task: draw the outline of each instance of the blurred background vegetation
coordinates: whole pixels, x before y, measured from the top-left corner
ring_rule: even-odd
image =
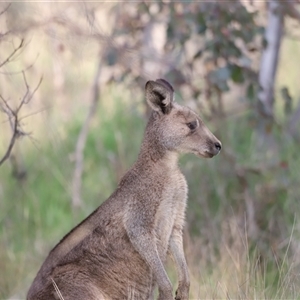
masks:
[[[27,289],[49,251],[64,235],[103,202],[114,190],[119,180],[136,158],[149,112],[143,94],[144,85],[148,79],[167,78],[176,89],[176,100],[198,111],[209,127],[223,143],[222,153],[212,160],[200,159],[191,155],[182,158],[180,163],[189,185],[189,197],[185,238],[186,254],[192,278],[190,299],[244,299],[299,298],[300,250],[300,184],[299,180],[300,160],[299,156],[300,126],[300,68],[297,60],[300,56],[299,14],[296,1],[245,1],[234,0],[201,2],[142,1],[133,3],[105,3],[65,2],[31,3],[27,2],[1,3],[0,10],[0,221],[0,299],[20,299],[25,297]],[[176,281],[171,263],[170,276]]]

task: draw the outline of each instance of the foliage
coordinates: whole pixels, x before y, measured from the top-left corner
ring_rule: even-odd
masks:
[[[253,90],[257,81],[257,72],[254,68],[251,60],[253,53],[260,49],[259,41],[264,29],[255,22],[257,12],[249,12],[239,0],[227,2],[171,2],[167,4],[161,2],[151,3],[144,1],[139,3],[137,10],[125,5],[115,27],[114,36],[117,40],[121,38],[126,41],[124,46],[140,53],[138,64],[142,70],[134,80],[138,82],[140,78],[148,75],[145,65],[148,61],[158,60],[162,65],[157,66],[160,70],[159,75],[168,79],[178,88],[182,85],[187,85],[191,93],[190,97],[198,102],[200,94],[204,92],[205,98],[210,103],[210,107],[214,107],[213,103],[214,99],[219,97],[221,93],[228,91],[230,84],[247,84],[248,88],[247,98],[253,99]],[[165,33],[165,37],[162,37],[161,46],[155,48],[155,37],[153,32],[154,28],[162,25],[159,29]],[[107,61],[110,65],[117,64],[121,60],[116,57],[111,59],[112,55],[123,55],[123,52],[114,52],[109,54]],[[153,48],[147,51],[152,51],[151,56],[144,49],[144,42]],[[124,70],[124,75],[129,74],[131,66]],[[203,87],[203,75],[206,83]]]
[[[38,142],[18,140],[16,154],[22,157],[26,176],[20,178],[14,175],[13,159],[0,168],[0,241],[0,299],[16,294],[15,298],[23,297],[30,282],[48,251],[59,239],[110,195],[120,178],[136,158],[145,122],[143,116],[142,84],[150,77],[166,77],[180,91],[177,100],[183,98],[203,116],[208,125],[223,143],[222,154],[212,160],[201,160],[192,156],[182,158],[181,165],[189,184],[189,201],[187,215],[187,227],[192,239],[187,235],[187,254],[192,275],[192,295],[208,298],[296,298],[299,284],[295,275],[299,264],[298,253],[299,229],[299,174],[300,163],[297,142],[287,133],[288,116],[293,114],[294,104],[287,90],[282,91],[285,102],[285,114],[278,111],[281,118],[273,123],[269,133],[274,137],[274,147],[258,152],[256,131],[259,121],[255,109],[257,90],[257,53],[260,49],[262,29],[257,22],[257,12],[249,12],[241,2],[236,0],[228,2],[140,2],[135,5],[125,3],[112,6],[111,15],[116,21],[111,37],[105,39],[97,29],[97,14],[104,6],[84,7],[67,4],[63,6],[63,13],[37,25],[21,23],[24,36],[27,27],[35,33],[46,32],[45,42],[38,34],[38,43],[32,36],[30,52],[41,48],[41,55],[31,73],[31,78],[36,79],[37,70],[43,70],[45,75],[39,99],[45,106],[34,108],[29,114],[33,133]],[[92,80],[95,61],[99,60],[98,47],[99,39],[103,45],[103,69],[112,70],[104,81],[108,90],[102,84],[99,109],[94,119],[86,142],[82,194],[85,204],[77,215],[73,215],[70,200],[71,179],[74,168],[74,149],[86,107],[88,86]],[[237,112],[230,110],[241,104],[240,100],[248,99]],[[285,59],[296,55],[294,50],[282,55]],[[15,99],[14,85],[5,84]],[[88,31],[81,30],[88,23]],[[15,71],[15,66],[4,71]],[[29,118],[22,121],[27,125]],[[106,81],[114,81],[110,86]]]
[[[137,152],[142,134],[143,127],[142,119],[138,117],[135,111],[127,107],[116,96],[113,112],[105,115],[98,113],[97,120],[94,124],[87,141],[85,167],[83,177],[83,193],[85,205],[75,217],[71,212],[70,192],[71,175],[73,171],[72,155],[76,138],[80,128],[80,122],[75,120],[66,127],[68,138],[64,140],[63,136],[49,137],[48,142],[39,146],[26,155],[26,168],[28,172],[27,176],[21,180],[12,176],[10,165],[4,165],[0,173],[0,182],[1,192],[3,196],[0,205],[0,241],[2,246],[0,252],[1,261],[0,292],[0,298],[6,298],[13,293],[21,291],[26,292],[29,282],[38,268],[41,261],[56,242],[74,226],[91,212],[111,194],[121,176],[137,156]],[[126,138],[134,131],[141,137],[132,141]],[[108,110],[105,104],[100,105],[100,111]],[[16,266],[15,276],[14,278],[12,266]],[[30,253],[36,254],[28,259]],[[17,199],[17,203],[9,199]],[[25,297],[24,293],[17,297]],[[21,285],[27,283],[26,288]]]
[[[116,104],[112,113],[102,114],[108,111],[107,104],[102,103],[88,139],[86,147],[86,158],[83,179],[83,196],[85,203],[83,210],[74,218],[71,213],[70,192],[70,177],[73,168],[72,154],[80,125],[79,121],[72,121],[66,127],[68,139],[56,137],[52,139],[26,155],[26,169],[29,170],[28,176],[22,183],[10,176],[6,177],[10,170],[9,165],[1,174],[1,178],[4,200],[1,204],[1,226],[2,254],[1,265],[7,276],[0,276],[1,296],[6,298],[8,294],[21,290],[26,291],[27,287],[21,285],[29,282],[45,256],[50,249],[62,236],[109,196],[115,187],[119,178],[132,163],[136,157],[146,120],[137,116],[137,112],[117,97],[110,100]],[[188,243],[187,253],[193,275],[192,292],[195,296],[201,290],[201,294],[210,299],[216,292],[221,298],[224,292],[216,288],[219,282],[232,298],[246,294],[250,299],[255,291],[264,297],[277,294],[270,287],[282,289],[287,286],[274,279],[279,267],[283,276],[291,278],[293,268],[285,272],[283,261],[286,248],[277,257],[280,266],[273,266],[262,273],[257,268],[257,256],[248,257],[246,245],[255,245],[249,241],[242,243],[243,252],[237,244],[237,234],[245,241],[247,237],[239,224],[238,214],[233,212],[236,203],[242,202],[244,198],[231,163],[225,164],[226,157],[222,154],[211,161],[192,156],[184,157],[181,162],[181,166],[188,179],[190,193],[187,216],[189,231],[200,244],[192,246],[193,242]],[[243,116],[227,122],[230,139],[226,142],[230,144],[238,155],[239,162],[250,165],[256,158],[252,151],[251,141],[253,132],[248,125],[247,117]],[[293,145],[286,145],[286,165],[291,165],[290,176],[286,184],[292,187],[287,193],[278,195],[276,199],[268,198],[269,214],[274,214],[274,205],[278,198],[281,202],[281,213],[283,221],[295,212],[294,201],[299,189],[296,184],[299,160],[294,160],[295,154]],[[253,175],[252,179],[262,187],[268,182],[271,189],[279,183],[279,178],[272,176],[268,173]],[[238,285],[243,284],[230,279],[233,275],[238,276],[249,276],[246,286],[248,290],[240,291]],[[253,195],[264,205],[261,198],[266,195],[266,191],[259,191]],[[225,246],[239,254],[234,254],[233,258],[227,257]],[[268,256],[263,259],[263,264],[271,263],[272,259]],[[266,222],[272,221],[271,216],[263,216],[262,220]],[[9,199],[18,199],[18,206]],[[281,289],[283,299],[288,293]],[[238,255],[242,255],[238,265],[236,260]],[[235,127],[237,121],[240,125],[240,131]],[[256,253],[260,252],[258,246],[254,247]],[[229,229],[235,226],[238,233]],[[281,166],[281,172],[285,172],[285,166]],[[137,138],[131,138],[134,131]],[[16,268],[13,274],[11,266]],[[34,256],[27,255],[33,252]]]
[[[218,168],[213,168],[211,191],[207,187],[210,183],[204,178],[198,189],[207,192],[202,199],[193,194],[197,200],[194,204],[189,224],[194,232],[196,222],[198,234],[205,235],[203,228],[214,221],[213,227],[222,226],[224,218],[228,218],[233,211],[239,216],[241,225],[248,234],[249,242],[258,249],[257,255],[264,259],[275,259],[287,250],[281,243],[293,224],[293,216],[286,210],[287,204],[292,205],[296,199],[294,195],[298,192],[294,178],[288,174],[292,160],[291,148],[281,141],[285,139],[286,129],[275,125],[272,121],[268,126],[268,135],[272,136],[273,144],[272,149],[261,149],[257,146],[258,140],[256,132],[264,118],[259,112],[257,104],[257,94],[259,90],[257,74],[253,61],[257,57],[256,53],[266,45],[262,36],[264,29],[256,23],[257,12],[249,12],[241,2],[237,0],[228,2],[173,2],[166,4],[162,2],[152,3],[140,2],[137,9],[124,5],[114,30],[114,39],[123,41],[124,48],[137,51],[141,54],[136,58],[140,71],[135,77],[130,78],[139,83],[141,77],[147,76],[149,71],[170,80],[177,88],[181,87],[181,95],[194,101],[194,106],[201,108],[206,107],[206,119],[214,120],[221,140],[225,141],[223,161],[218,160]],[[224,95],[237,86],[242,86],[245,92],[238,97],[245,100],[251,110],[240,118],[234,119],[238,126],[227,116],[224,107],[227,106]],[[118,66],[122,52],[110,53],[109,65]],[[191,167],[193,178],[202,178],[203,166],[200,172]],[[212,238],[209,230],[207,239],[214,239],[214,244],[217,250],[219,237],[218,233]],[[128,65],[121,78],[131,73],[131,66]],[[150,61],[159,71],[153,72],[148,65]],[[157,34],[158,30],[164,32],[159,43]],[[221,173],[227,182],[222,181],[215,172]],[[246,217],[247,224],[242,225]],[[209,201],[207,205],[202,202]]]

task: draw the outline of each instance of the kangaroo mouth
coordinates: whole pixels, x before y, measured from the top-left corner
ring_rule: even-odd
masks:
[[[193,152],[196,156],[206,158],[211,158],[215,156],[216,154],[211,153],[213,152],[207,151],[202,152],[195,150]]]
[[[201,152],[198,150],[194,149],[193,153],[197,156],[199,157],[210,158],[211,158],[219,154],[220,151],[212,151],[206,150],[202,152]]]
[[[204,153],[199,153],[199,155],[205,158],[211,158],[215,156],[216,154],[213,153],[209,151],[205,151]]]
[[[206,158],[211,158],[218,154],[219,153],[215,154],[211,152],[206,151],[205,153],[206,157],[205,155]]]

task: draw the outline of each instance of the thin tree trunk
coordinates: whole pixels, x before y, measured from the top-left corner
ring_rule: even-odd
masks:
[[[268,4],[268,23],[266,28],[265,37],[267,44],[262,55],[260,66],[259,77],[260,90],[258,94],[258,110],[260,119],[258,120],[257,137],[257,150],[261,153],[265,153],[266,157],[271,157],[276,160],[277,149],[277,145],[272,134],[272,129],[274,122],[273,118],[274,98],[274,89],[278,63],[280,47],[282,39],[283,29],[283,21],[284,11],[283,4],[278,0],[271,0]]]
[[[91,104],[90,105],[89,110],[78,137],[75,152],[75,167],[73,176],[72,189],[72,204],[73,210],[82,206],[81,190],[82,180],[82,176],[84,161],[84,150],[89,129],[92,118],[95,114],[99,98],[100,93],[99,88],[99,79],[101,74],[101,70],[102,64],[101,56],[99,56],[99,61],[95,76],[93,85],[92,90]]]
[[[260,112],[266,117],[273,117],[274,95],[274,86],[278,62],[280,48],[283,30],[283,9],[282,5],[279,0],[272,0],[269,2],[268,23],[266,30],[265,37],[267,44],[262,56],[261,61],[259,76],[259,81],[261,89],[258,95],[258,99],[260,104]]]
[[[259,115],[258,124],[256,130],[256,151],[263,165],[269,164],[273,161],[278,159],[278,145],[272,133],[274,122],[274,89],[278,63],[280,47],[283,33],[283,7],[279,0],[270,0],[268,3],[268,22],[265,33],[266,47],[263,52],[260,63],[259,80],[260,87],[261,89],[258,94],[258,111]],[[258,235],[260,235],[259,225],[257,223],[257,213],[259,213],[259,209],[258,204],[247,189],[245,192],[246,208],[246,213],[248,225],[248,236],[250,240],[257,241]]]

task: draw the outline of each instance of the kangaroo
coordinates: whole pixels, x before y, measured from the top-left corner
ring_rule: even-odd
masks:
[[[175,263],[179,282],[175,297],[178,300],[185,300],[189,298],[189,276],[183,248],[183,231],[188,188],[185,178],[178,166],[178,156],[182,153],[193,153],[199,156],[210,158],[218,154],[221,149],[221,143],[209,130],[197,114],[190,109],[175,102],[173,88],[165,79],[146,82],[145,91],[147,103],[153,109],[145,130],[144,137],[137,160],[132,167],[124,176],[113,194],[90,215],[62,239],[52,250],[41,267],[28,292],[27,299],[32,300],[62,299],[66,300],[105,299],[153,299],[156,286],[158,286],[158,300],[170,300],[174,298],[172,285],[164,267],[164,263],[168,253],[172,256]]]

